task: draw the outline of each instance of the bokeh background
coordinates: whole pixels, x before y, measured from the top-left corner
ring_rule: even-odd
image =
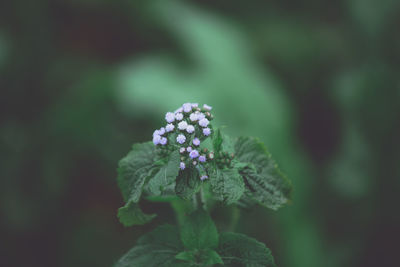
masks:
[[[337,267],[400,266],[398,254],[400,237],[399,193],[400,185],[400,6],[397,0],[344,0],[332,1],[304,0],[202,1],[52,0],[22,1],[1,1],[0,8],[0,227],[0,260],[2,266],[110,266],[135,243],[137,237],[164,222],[174,223],[172,212],[165,204],[141,203],[145,211],[159,213],[158,218],[148,225],[125,228],[116,219],[116,209],[122,205],[122,198],[116,184],[117,161],[127,153],[133,143],[150,140],[153,130],[162,126],[165,112],[187,101],[212,104],[217,126],[226,126],[225,131],[233,136],[248,135],[260,137],[294,184],[293,204],[276,212],[260,208],[240,212],[240,220],[233,227],[232,206],[213,214],[221,230],[235,230],[257,238],[271,248],[279,267]]]

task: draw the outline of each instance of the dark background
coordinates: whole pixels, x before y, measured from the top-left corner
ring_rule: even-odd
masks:
[[[400,123],[400,2],[395,0],[357,0],[319,1],[315,0],[229,1],[94,1],[38,0],[34,1],[2,1],[0,5],[0,217],[0,260],[2,266],[109,266],[134,244],[137,237],[164,222],[174,222],[171,209],[167,205],[142,202],[144,211],[159,213],[157,219],[149,225],[125,228],[116,219],[116,210],[123,202],[115,181],[117,161],[127,153],[133,143],[150,140],[153,130],[162,126],[165,112],[174,110],[184,102],[206,103],[214,107],[215,122],[233,136],[248,135],[260,137],[294,184],[293,204],[276,212],[260,208],[242,212],[235,230],[257,238],[271,248],[279,267],[337,267],[399,266],[399,254]],[[231,206],[213,214],[220,230],[232,230]]]

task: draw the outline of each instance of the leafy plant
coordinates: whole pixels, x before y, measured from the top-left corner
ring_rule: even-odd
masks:
[[[153,141],[134,145],[128,155],[119,162],[118,175],[118,183],[126,204],[118,210],[118,217],[125,226],[144,224],[153,219],[156,215],[143,213],[138,205],[143,194],[148,200],[170,202],[177,214],[179,226],[164,225],[138,239],[137,245],[122,257],[114,266],[210,266],[214,265],[233,266],[275,266],[270,250],[263,244],[245,235],[234,233],[218,233],[216,227],[208,213],[218,201],[226,205],[237,205],[241,207],[247,207],[257,204],[276,210],[288,202],[290,198],[291,184],[280,171],[263,144],[257,138],[243,137],[234,140],[223,134],[220,129],[214,128],[211,123],[213,117],[210,106],[206,105],[200,108],[197,103],[186,103],[174,112],[168,112],[165,117],[168,124],[153,133]]]

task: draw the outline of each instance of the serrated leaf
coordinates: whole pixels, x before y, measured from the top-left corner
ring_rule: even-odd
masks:
[[[176,227],[168,225],[164,225],[158,227],[153,231],[139,238],[135,247],[128,251],[114,266],[117,267],[173,267],[177,266],[182,267],[189,267],[190,264],[179,260],[174,257],[184,248],[181,241],[179,238],[179,233]]]
[[[133,145],[132,150],[124,158],[120,160],[119,164],[117,181],[119,187],[122,192],[123,197],[126,202],[131,201],[138,202],[140,198],[146,178],[150,176],[152,172],[158,169],[157,165],[153,165],[156,156],[154,143],[150,142]]]
[[[232,233],[229,232],[225,233],[221,233],[220,237],[220,241],[219,245],[218,252],[224,262],[225,266],[260,267],[276,267],[273,257],[270,250],[262,243],[252,238],[242,234]]]
[[[191,214],[185,219],[180,232],[182,242],[186,248],[191,249],[213,249],[217,248],[218,244],[218,233],[215,225],[210,217],[206,211],[202,210],[197,210]]]
[[[288,202],[290,198],[291,185],[289,181],[279,170],[275,162],[267,151],[263,143],[254,138],[246,137],[240,137],[235,144],[235,149],[236,159],[242,163],[247,163],[247,165],[241,164],[239,171],[242,176],[243,176],[246,186],[251,193],[252,198],[259,203],[267,207],[275,210]]]
[[[209,181],[210,179],[211,189],[218,198],[222,200],[227,204],[231,204],[235,202],[240,199],[243,193],[245,188],[244,186],[244,182],[242,177],[239,173],[237,169],[233,168],[231,169],[215,169],[211,171]]]
[[[191,168],[187,168],[182,171],[180,171],[176,181],[175,191],[178,196],[184,199],[189,199],[200,189],[201,183],[198,172],[197,170]]]
[[[125,205],[125,206],[118,209],[118,215],[117,215],[120,221],[124,226],[141,225],[146,223],[150,221],[155,217],[156,217],[156,214],[145,214],[140,208],[138,204],[131,201]]]
[[[155,176],[149,180],[148,184],[148,188],[151,193],[155,195],[160,195],[165,188],[174,183],[179,172],[179,170],[180,156],[179,151],[173,151],[169,157],[167,164],[162,167],[161,168]]]

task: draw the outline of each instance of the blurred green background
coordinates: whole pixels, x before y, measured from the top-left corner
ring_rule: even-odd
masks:
[[[214,107],[215,122],[233,136],[248,135],[260,137],[294,184],[293,204],[276,212],[260,208],[243,211],[235,229],[268,244],[280,267],[332,267],[399,266],[400,217],[398,208],[400,183],[400,2],[395,0],[343,0],[326,2],[314,0],[228,1],[159,1],[53,0],[23,1],[16,0],[0,2],[0,176],[0,246],[1,266],[110,266],[135,243],[137,237],[164,222],[174,223],[171,209],[167,205],[142,202],[144,211],[159,213],[158,218],[148,225],[125,228],[116,219],[116,210],[123,202],[115,181],[117,161],[127,153],[133,143],[150,140],[153,130],[162,126],[165,112],[174,110],[184,102],[206,103]],[[233,230],[230,206],[212,214],[221,230]]]

